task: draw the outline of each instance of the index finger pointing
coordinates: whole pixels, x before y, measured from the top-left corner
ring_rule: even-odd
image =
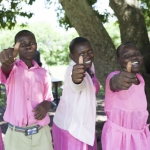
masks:
[[[20,46],[20,42],[17,42],[14,47],[13,57],[15,58],[18,54],[19,46]]]
[[[83,64],[83,56],[81,54],[79,57],[79,64]]]

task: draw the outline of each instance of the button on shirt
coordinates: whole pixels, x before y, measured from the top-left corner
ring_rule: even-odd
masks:
[[[36,120],[32,111],[37,105],[45,100],[49,101],[53,101],[53,97],[51,87],[51,79],[47,71],[44,69],[38,66],[38,64],[34,61],[33,60],[33,65],[34,66],[29,69],[26,65],[22,60],[18,59],[15,63],[13,68],[10,73],[8,79],[7,77],[7,80],[0,67],[0,82],[4,84],[5,84],[6,88],[7,98],[7,105],[6,110],[4,115],[4,119],[5,121],[17,126],[23,127],[27,125],[38,124],[42,126],[49,124],[50,120],[48,114],[47,114],[45,118],[41,120]]]

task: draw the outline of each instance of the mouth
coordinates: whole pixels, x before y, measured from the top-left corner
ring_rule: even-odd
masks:
[[[31,57],[29,58],[34,57],[34,53],[29,53],[31,52],[27,53],[26,54],[25,53],[26,57]]]
[[[33,55],[33,53],[31,52],[27,52],[26,55]]]
[[[132,64],[133,67],[138,67],[140,65],[138,61],[133,61]]]
[[[84,62],[86,64],[90,64],[91,62],[91,60]]]

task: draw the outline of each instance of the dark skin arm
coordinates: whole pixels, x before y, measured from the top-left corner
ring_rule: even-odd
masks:
[[[76,84],[80,84],[83,80],[85,76],[85,68],[83,64],[83,56],[81,56],[80,55],[79,60],[78,64],[77,64],[73,66],[72,75],[72,81]]]
[[[35,119],[40,120],[44,119],[46,115],[50,108],[50,101],[46,101],[46,100],[42,102],[35,107],[32,112],[34,112],[34,115]]]
[[[135,74],[125,71],[122,71],[118,74],[113,76],[110,80],[110,89],[114,92],[122,90],[126,90],[129,89],[132,84],[139,84],[139,80],[137,80],[137,78]]]

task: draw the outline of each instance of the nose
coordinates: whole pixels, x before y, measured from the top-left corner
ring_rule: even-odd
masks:
[[[131,59],[134,59],[132,60],[137,59],[137,55],[135,54],[133,55],[132,55]]]
[[[27,49],[28,48],[31,48],[31,44],[29,43],[25,45]]]

